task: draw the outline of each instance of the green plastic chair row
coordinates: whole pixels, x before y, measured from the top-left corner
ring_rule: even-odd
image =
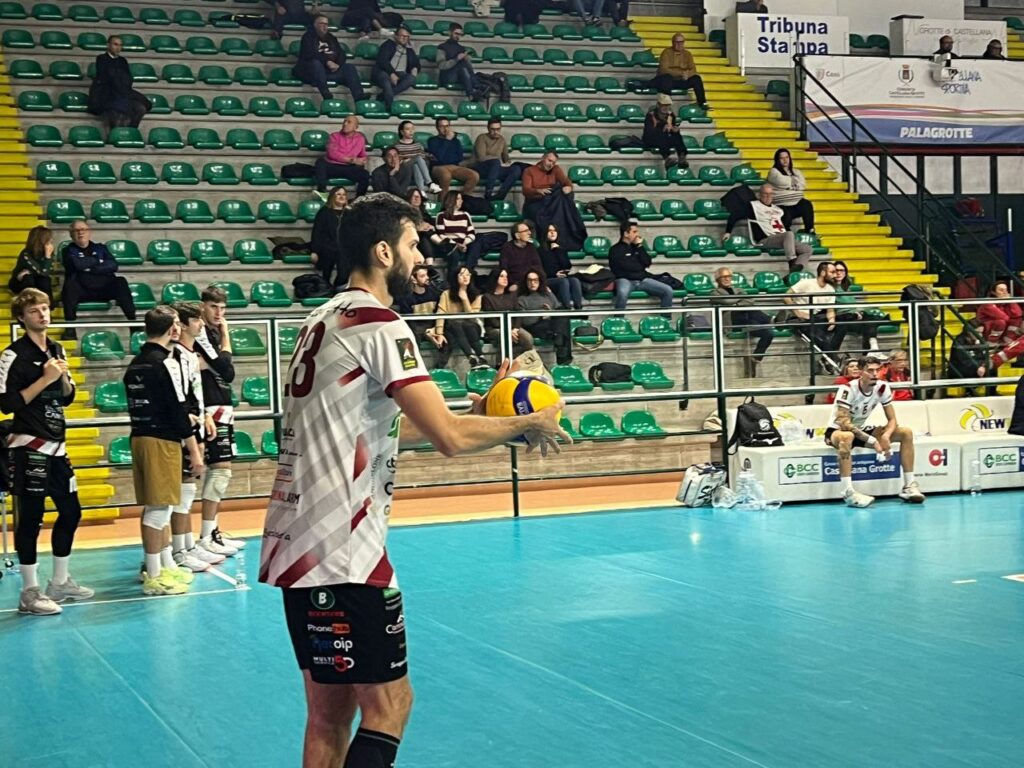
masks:
[[[250,462],[265,458],[272,458],[275,454],[262,453],[255,446],[252,436],[243,430],[235,430],[234,435],[234,457],[236,461]],[[126,435],[121,435],[111,439],[108,458],[109,463],[116,465],[131,465],[132,459],[130,437]],[[125,401],[125,412],[128,406]],[[267,444],[262,442],[261,447]]]
[[[295,151],[301,149],[324,152],[330,134],[327,130],[307,129],[297,138],[290,130],[277,128],[264,131],[261,139],[253,130],[245,128],[230,128],[223,137],[213,128],[191,128],[184,139],[176,128],[160,127],[150,129],[145,140],[139,128],[125,127],[112,128],[105,140],[98,127],[91,125],[76,125],[69,129],[66,139],[67,143],[80,148],[102,147],[108,145],[121,149],[140,149],[148,145],[161,149],[181,149],[187,146],[197,149],[219,151],[226,146],[238,150],[259,150],[265,148],[277,151]],[[30,146],[59,148],[65,144],[65,140],[57,127],[38,122],[27,129],[26,138]]]
[[[254,186],[277,186],[282,180],[268,163],[246,163],[237,174],[233,165],[216,162],[206,163],[198,174],[190,163],[165,163],[158,180],[173,185],[196,185],[201,181],[210,185],[233,186],[245,183]],[[85,161],[79,166],[79,179],[88,184],[112,184],[117,182],[118,178],[110,164],[105,161]],[[64,161],[47,161],[37,167],[38,180],[45,183],[66,183],[70,168]],[[149,163],[126,163],[122,168],[122,174],[128,171],[128,178],[121,179],[130,183],[154,183],[155,170]]]
[[[285,49],[279,40],[266,39],[258,41],[251,49],[247,40],[235,37],[223,37],[218,45],[209,37],[194,36],[186,38],[183,44],[176,36],[168,34],[153,35],[148,42],[136,34],[118,32],[122,42],[122,51],[126,53],[138,53],[150,51],[155,53],[174,54],[248,56],[255,55],[276,58],[289,57],[289,51]],[[90,32],[80,32],[74,40],[67,32],[56,30],[42,32],[38,39],[39,46],[48,50],[69,50],[74,48],[98,52],[106,49],[108,36],[102,33]],[[10,28],[4,31],[2,41],[4,48],[32,49],[36,47],[36,40],[30,30]]]
[[[865,37],[858,34],[849,34],[849,43],[851,48],[859,50],[870,49],[880,49],[888,51],[890,47],[890,42],[887,36],[876,34]]]

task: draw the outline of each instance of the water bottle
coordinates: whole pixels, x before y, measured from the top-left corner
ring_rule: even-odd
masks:
[[[980,462],[977,458],[973,458],[970,463],[968,490],[972,496],[976,496],[980,494],[982,490],[980,466]]]
[[[235,579],[235,583],[236,589],[243,589],[247,587],[247,576],[246,569],[245,550],[243,549],[238,551],[234,557],[236,566]]]
[[[741,507],[749,502],[752,496],[753,486],[756,478],[751,468],[751,463],[749,458],[745,458],[740,472],[737,477],[736,484],[735,493],[737,504]]]

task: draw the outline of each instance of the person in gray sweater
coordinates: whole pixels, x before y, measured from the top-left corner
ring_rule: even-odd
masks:
[[[721,267],[715,271],[716,287],[712,294],[713,300],[718,304],[737,308],[724,314],[726,323],[730,326],[744,331],[757,340],[753,353],[747,358],[746,366],[750,377],[756,376],[757,366],[763,359],[774,338],[771,318],[764,312],[756,308],[754,300],[740,290],[733,287],[733,275],[730,267]]]
[[[781,148],[775,152],[773,166],[769,172],[767,181],[774,189],[774,203],[783,210],[783,225],[787,231],[795,219],[802,220],[805,231],[814,233],[814,206],[804,195],[807,188],[807,183],[802,173],[793,166],[791,154],[788,149]]]
[[[522,316],[519,323],[536,339],[540,338],[552,341],[556,354],[556,362],[559,366],[572,364],[572,347],[569,318],[559,316],[559,302],[547,287],[545,276],[542,271],[530,269],[525,275],[518,291],[517,310],[533,312],[548,311],[551,315]]]

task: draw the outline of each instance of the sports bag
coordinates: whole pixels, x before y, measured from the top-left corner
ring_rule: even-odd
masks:
[[[613,362],[603,362],[595,365],[590,368],[588,373],[588,377],[591,384],[598,385],[602,383],[621,383],[631,381],[631,370],[630,366]]]
[[[711,500],[715,491],[726,482],[726,472],[723,464],[716,463],[703,463],[692,465],[686,469],[678,489],[676,497],[677,501],[687,507],[699,507],[707,505]]]
[[[329,283],[319,274],[308,274],[296,276],[293,280],[293,286],[295,298],[299,300],[310,298],[316,298],[330,296],[332,293],[332,289]]]
[[[728,446],[731,453],[735,453],[734,448],[738,446],[751,447],[783,446],[783,442],[780,434],[774,425],[772,416],[765,406],[755,401],[754,397],[750,396],[738,407],[736,417],[736,424]]]

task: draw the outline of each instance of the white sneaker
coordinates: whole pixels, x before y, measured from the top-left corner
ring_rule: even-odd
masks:
[[[190,551],[186,551],[182,550],[173,554],[173,558],[178,567],[183,569],[187,569],[193,572],[204,572],[210,568],[210,563],[204,561],[193,556]]]
[[[217,541],[211,538],[201,538],[196,543],[196,548],[223,557],[230,557],[237,554],[237,549]]]
[[[21,590],[18,608],[18,612],[23,614],[38,615],[53,615],[62,613],[62,607],[49,597],[42,593],[39,587],[32,587]]]
[[[45,594],[55,602],[60,603],[66,601],[74,601],[91,599],[94,595],[94,590],[79,585],[70,577],[62,584],[54,584],[52,581],[48,582]]]
[[[844,494],[844,500],[847,506],[862,508],[870,506],[875,500],[873,496],[861,493],[851,489]]]
[[[432,182],[428,187],[428,191],[431,193],[436,194],[440,193],[441,189],[440,185],[434,182]]]
[[[245,540],[232,537],[228,534],[224,533],[217,528],[212,533],[211,538],[215,541],[221,544],[238,550],[243,550],[246,546],[246,542]]]
[[[915,481],[904,486],[898,495],[903,500],[910,503],[922,503],[926,497],[920,490],[918,483]]]
[[[215,553],[196,546],[186,551],[186,555],[194,558],[210,565],[214,565],[222,563],[225,559],[224,555]]]

